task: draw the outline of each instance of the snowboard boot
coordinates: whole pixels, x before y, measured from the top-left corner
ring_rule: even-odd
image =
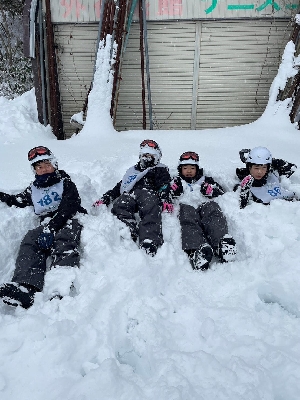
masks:
[[[156,255],[158,248],[158,246],[151,240],[146,239],[140,244],[140,248],[144,250],[148,255],[152,256],[152,257]]]
[[[198,249],[189,251],[188,254],[191,264],[194,270],[204,270],[208,269],[213,256],[213,251],[210,245],[206,244],[204,244]]]
[[[216,249],[216,254],[222,262],[227,262],[234,261],[236,256],[237,251],[236,248],[236,243],[234,239],[231,235],[227,234],[223,236],[223,237],[220,241],[217,250]]]
[[[27,309],[33,305],[34,300],[34,296],[38,289],[28,284],[8,283],[0,287],[0,298],[2,298],[3,302],[7,304],[15,307],[19,305],[24,308]]]

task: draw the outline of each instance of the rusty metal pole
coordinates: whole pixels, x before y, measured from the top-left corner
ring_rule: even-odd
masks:
[[[153,126],[152,105],[152,99],[150,81],[150,70],[149,61],[148,40],[147,26],[146,11],[146,7],[145,0],[142,0],[142,12],[143,20],[144,40],[144,44],[146,63],[146,67],[147,87],[148,98],[149,118],[150,130],[153,130]]]
[[[50,0],[45,0],[45,12],[46,34],[47,44],[48,64],[49,86],[50,105],[51,125],[53,129],[54,133],[59,140],[64,140],[65,136],[63,130],[63,125],[61,108],[60,97],[57,68],[56,57],[56,52],[54,40],[54,36],[53,25],[51,19],[51,15]]]
[[[141,70],[142,90],[142,102],[143,122],[143,128],[145,131],[146,127],[146,111],[145,92],[145,85],[144,68],[145,70],[144,61],[144,40],[143,19],[143,12],[142,8],[143,4],[142,5],[142,0],[139,0],[139,14],[140,34],[140,44],[141,64]]]

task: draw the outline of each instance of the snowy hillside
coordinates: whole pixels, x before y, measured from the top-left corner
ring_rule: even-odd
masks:
[[[200,131],[146,131],[115,132],[109,119],[91,107],[88,121],[80,134],[66,141],[56,141],[49,128],[38,124],[33,91],[11,101],[0,97],[0,191],[15,193],[24,189],[33,178],[26,152],[35,145],[45,145],[54,152],[61,168],[67,171],[77,185],[84,207],[90,210],[91,204],[120,179],[127,168],[137,161],[140,141],[148,137],[160,143],[163,153],[162,161],[175,173],[179,156],[183,151],[194,150],[200,154],[200,163],[208,175],[212,175],[228,192],[217,200],[228,219],[230,232],[236,238],[238,251],[237,261],[227,264],[212,263],[211,269],[205,272],[193,271],[180,245],[180,231],[176,213],[163,215],[164,244],[153,259],[146,255],[129,239],[120,238],[121,223],[104,207],[98,216],[88,215],[80,217],[83,226],[80,270],[66,269],[48,273],[44,291],[37,294],[34,305],[28,310],[0,304],[0,400],[213,400],[299,400],[300,386],[300,245],[300,202],[275,201],[269,207],[254,203],[243,210],[239,210],[237,193],[231,192],[235,182],[235,167],[242,166],[238,153],[241,148],[267,146],[274,156],[296,163],[299,168],[291,178],[283,182],[300,196],[300,132],[289,122],[287,104],[271,102],[264,115],[254,123],[239,127]],[[31,209],[10,208],[0,202],[0,283],[10,281],[14,268],[14,262],[23,234],[37,223]],[[48,300],[49,288],[56,285],[67,294],[63,299]],[[73,280],[75,288],[69,295],[68,283]]]

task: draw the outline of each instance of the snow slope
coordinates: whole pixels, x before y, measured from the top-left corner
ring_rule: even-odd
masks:
[[[235,168],[241,165],[238,150],[262,145],[270,149],[274,157],[282,158],[300,165],[300,133],[289,121],[288,101],[276,104],[276,92],[284,80],[283,75],[291,64],[287,61],[287,67],[280,73],[270,92],[270,102],[263,116],[253,124],[215,130],[193,131],[141,131],[115,132],[108,116],[109,91],[103,91],[103,70],[94,86],[87,122],[80,134],[66,141],[56,141],[49,128],[38,124],[33,90],[12,101],[0,98],[0,190],[11,194],[23,190],[33,178],[26,156],[29,149],[37,145],[49,146],[58,159],[60,168],[65,169],[76,183],[84,206],[90,211],[91,204],[120,179],[127,168],[137,161],[140,142],[147,137],[158,140],[163,152],[162,160],[175,174],[179,155],[186,150],[197,151],[206,174],[211,175],[227,189],[226,194],[217,200],[227,217],[231,233],[237,241],[237,261],[223,265],[214,261],[207,272],[193,271],[180,246],[180,229],[176,215],[163,214],[164,244],[154,258],[147,256],[128,238],[119,237],[122,226],[104,206],[97,216],[89,214],[80,218],[83,224],[81,268],[77,270],[65,269],[48,272],[43,293],[38,293],[34,304],[28,311],[0,304],[0,400],[157,400],[299,400],[300,386],[300,249],[300,203],[277,200],[268,207],[255,203],[240,211],[238,205],[238,195],[231,191],[235,183]],[[19,244],[26,231],[38,223],[31,209],[10,208],[0,202],[0,283],[10,281]],[[284,185],[300,195],[300,169]],[[54,286],[67,293],[62,300],[47,300]],[[68,284],[74,280],[74,289],[69,293]],[[292,50],[287,50],[286,57],[290,57]]]

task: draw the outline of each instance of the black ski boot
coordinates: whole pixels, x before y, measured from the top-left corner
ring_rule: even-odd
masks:
[[[0,287],[0,298],[2,298],[3,302],[7,304],[15,307],[19,305],[24,308],[27,309],[33,305],[34,299],[34,295],[39,290],[30,285],[26,284],[11,283],[7,283]]]
[[[216,251],[216,254],[222,262],[227,262],[234,261],[236,256],[237,251],[236,247],[236,243],[234,239],[231,235],[227,234],[220,240],[219,245]]]
[[[140,248],[144,250],[147,254],[151,255],[152,257],[156,255],[158,248],[158,246],[151,240],[147,240],[147,239],[140,244]]]
[[[187,251],[193,269],[198,270],[204,270],[208,269],[213,256],[213,251],[210,245],[206,244],[203,244],[199,249]]]

